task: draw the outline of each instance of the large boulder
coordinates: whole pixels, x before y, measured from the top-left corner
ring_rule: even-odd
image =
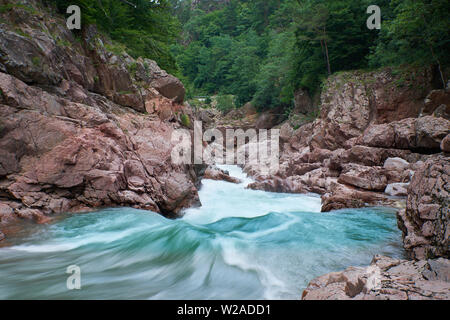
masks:
[[[0,100],[0,150],[0,175],[2,179],[0,190],[3,204],[0,216],[3,222],[11,214],[21,219],[30,219],[40,223],[48,221],[47,216],[56,213],[85,211],[94,208],[117,206],[128,206],[162,213],[175,218],[184,209],[200,203],[197,190],[199,179],[195,166],[173,164],[170,157],[175,144],[171,142],[172,134],[179,126],[177,122],[169,122],[124,108],[102,96],[91,93],[71,82],[63,91],[55,87],[59,95],[30,86],[10,75],[0,73],[0,89],[2,93]],[[169,99],[159,96],[160,101],[172,105]],[[89,103],[85,104],[73,100]]]
[[[385,192],[387,194],[394,197],[405,197],[408,195],[408,191],[409,183],[392,183],[394,184],[390,184],[386,187]]]
[[[420,150],[428,150],[432,152],[440,150],[441,141],[450,133],[450,121],[443,118],[438,118],[431,116],[427,116],[415,119],[412,118],[386,124],[374,125],[369,126],[358,140],[358,144],[370,147],[398,149]]]
[[[416,172],[409,188],[408,198],[406,210],[400,211],[398,215],[399,225],[403,232],[404,245],[410,257],[414,259],[423,259],[437,257],[444,257],[449,258],[450,254],[449,246],[450,230],[449,222],[450,218],[449,202],[450,196],[450,162],[448,157],[440,155],[426,161]]]
[[[388,198],[385,194],[377,192],[373,192],[356,188],[352,186],[338,183],[333,183],[329,189],[328,187],[328,192],[322,196],[322,212],[329,212],[335,210],[350,208],[363,208],[369,206],[395,206],[396,202]]]
[[[302,300],[450,300],[450,260],[443,259],[415,261],[398,260],[386,257],[376,256],[369,267],[351,267],[342,272],[331,273],[312,280],[302,296]]]
[[[350,165],[345,165],[343,171],[340,176],[338,182],[341,183],[351,185],[363,189],[371,191],[380,191],[385,190],[387,185],[388,181],[385,175],[383,168],[377,167],[370,167],[354,164],[348,164]]]
[[[151,78],[150,85],[154,88],[165,97],[173,100],[178,103],[182,103],[184,100],[186,91],[184,86],[181,81],[160,68],[154,60],[145,59],[144,63],[145,67],[148,71],[150,78]]]
[[[331,76],[327,81],[321,97],[321,116],[315,123],[312,138],[310,144],[312,148],[323,148],[333,150],[344,147],[348,144],[351,139],[359,137],[369,125],[382,124],[409,118],[415,118],[419,116],[424,104],[424,98],[431,88],[432,73],[428,70],[417,71],[407,75],[395,75],[389,68],[380,71],[365,73],[358,71],[343,73]],[[394,135],[390,135],[386,130],[380,130],[377,134],[377,138],[382,141],[393,139]],[[402,86],[394,85],[400,81],[407,82]],[[380,145],[369,145],[376,147]]]

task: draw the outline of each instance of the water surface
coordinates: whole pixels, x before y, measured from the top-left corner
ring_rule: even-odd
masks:
[[[105,210],[87,214],[67,215],[50,225],[27,225],[23,232],[8,240],[9,247],[0,248],[0,299],[298,299],[310,280],[325,273],[342,270],[350,266],[367,266],[376,253],[402,258],[401,234],[398,228],[394,209],[376,208],[320,213],[320,197],[312,195],[277,194],[244,189],[250,181],[238,167],[224,167],[245,182],[239,185],[205,179],[200,193],[203,207],[187,210],[185,218],[173,221],[156,214],[127,208]],[[81,290],[68,291],[66,268],[74,264],[81,268]]]

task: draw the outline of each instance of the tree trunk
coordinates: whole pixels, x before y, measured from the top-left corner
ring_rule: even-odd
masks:
[[[329,54],[328,49],[326,37],[326,27],[324,27],[324,41],[326,56],[327,63],[328,75],[331,75],[331,67],[329,58]]]

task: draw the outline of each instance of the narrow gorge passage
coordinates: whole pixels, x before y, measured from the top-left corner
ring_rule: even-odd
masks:
[[[312,195],[277,194],[245,189],[250,181],[238,167],[221,167],[242,180],[240,185],[220,181],[204,180],[200,195],[203,204],[201,208],[189,209],[183,219],[168,220],[157,214],[126,208],[111,209],[85,214],[68,214],[50,225],[28,225],[17,235],[8,239],[0,250],[2,265],[0,269],[0,299],[298,299],[310,280],[325,273],[342,270],[350,265],[367,266],[376,253],[398,258],[403,258],[403,250],[394,209],[372,208],[324,213],[320,213],[320,197]],[[66,268],[74,264],[81,268],[81,290],[68,291]]]

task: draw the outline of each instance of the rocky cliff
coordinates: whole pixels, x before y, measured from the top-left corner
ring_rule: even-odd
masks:
[[[281,126],[282,152],[280,170],[276,175],[264,175],[256,165],[247,165],[244,170],[257,180],[248,188],[276,192],[305,193],[312,192],[322,194],[322,211],[371,206],[390,206],[399,208],[398,218],[399,226],[403,232],[404,246],[408,255],[417,262],[391,260],[387,258],[376,258],[370,268],[351,268],[343,272],[326,275],[311,282],[303,295],[304,299],[450,299],[449,274],[449,218],[450,162],[449,148],[450,134],[450,88],[433,90],[433,76],[431,70],[401,70],[385,69],[373,72],[347,72],[335,75],[328,79],[321,95],[321,114],[317,120],[303,125],[295,131],[288,121]],[[302,101],[305,106],[309,105],[308,101]]]
[[[257,166],[248,166],[244,169],[257,180],[250,188],[269,191],[298,193],[314,192],[322,195],[323,211],[346,208],[355,208],[376,205],[404,206],[404,198],[415,171],[427,160],[442,157],[448,160],[448,143],[450,128],[450,94],[445,90],[432,90],[432,73],[428,70],[404,70],[400,72],[390,69],[366,73],[357,71],[342,73],[329,78],[321,95],[321,113],[318,119],[302,126],[294,131],[288,122],[281,126],[281,137],[283,144],[280,170],[276,175],[268,176],[260,174]]]
[[[103,207],[126,206],[155,211],[173,217],[183,209],[200,204],[197,190],[200,169],[193,166],[173,166],[171,159],[173,131],[182,127],[181,117],[190,116],[192,111],[183,104],[185,89],[180,81],[159,68],[156,62],[146,59],[134,59],[96,31],[94,26],[87,27],[76,36],[65,27],[65,21],[55,13],[33,1],[9,1],[0,17],[0,123],[0,226],[21,219],[32,219],[38,222],[45,222],[54,214],[64,212],[81,212]]]

